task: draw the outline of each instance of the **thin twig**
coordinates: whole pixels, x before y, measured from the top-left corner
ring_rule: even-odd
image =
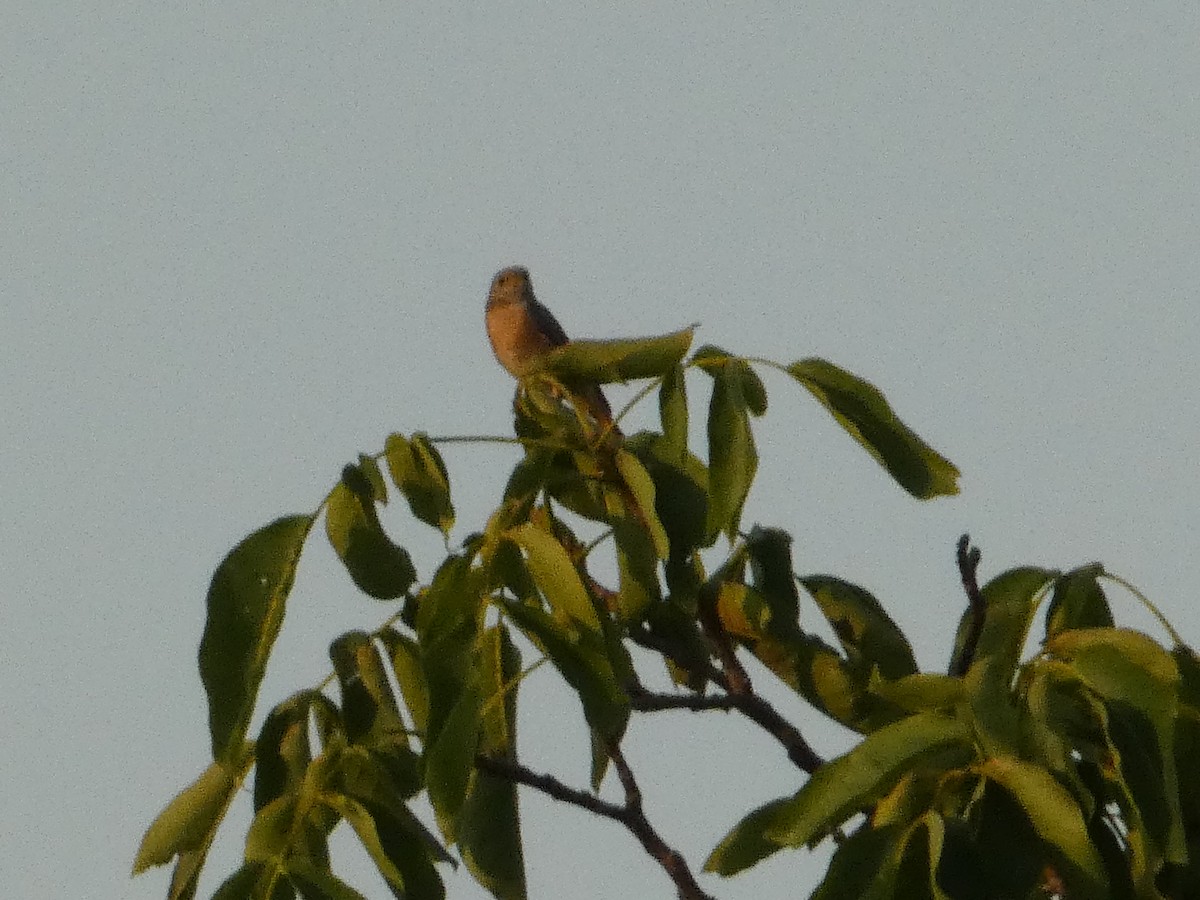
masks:
[[[475,760],[477,768],[491,775],[533,788],[557,800],[571,804],[622,824],[635,837],[675,883],[680,900],[714,900],[701,889],[682,855],[667,844],[655,830],[644,814],[641,793],[633,773],[618,746],[608,750],[625,794],[625,804],[619,805],[607,802],[589,793],[572,788],[550,775],[536,773],[515,761],[479,754]]]
[[[675,709],[698,711],[717,709],[722,710],[736,710],[763,728],[783,746],[789,759],[801,770],[813,775],[824,762],[823,758],[813,750],[799,730],[785,719],[765,700],[755,693],[735,694],[708,697],[694,694],[669,695],[638,691],[629,691],[628,687],[632,708],[648,712]]]
[[[963,587],[969,601],[968,618],[968,629],[959,653],[951,663],[949,674],[955,676],[965,675],[975,657],[986,616],[986,605],[977,581],[977,570],[982,557],[979,547],[971,547],[969,535],[964,533],[957,543],[956,558]]]

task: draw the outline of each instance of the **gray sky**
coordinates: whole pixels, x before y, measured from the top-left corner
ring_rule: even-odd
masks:
[[[355,453],[379,451],[389,430],[507,434],[512,383],[489,355],[482,327],[483,293],[497,267],[520,261],[570,334],[646,335],[701,321],[700,340],[784,362],[820,354],[876,382],[904,418],[963,470],[961,497],[923,505],[909,499],[791,382],[767,374],[772,409],[757,433],[764,464],[746,518],[792,530],[798,571],[834,573],[872,589],[911,636],[923,666],[943,668],[961,600],[952,547],[963,530],[983,546],[985,575],[1022,563],[1068,568],[1097,559],[1138,584],[1196,644],[1200,483],[1196,471],[1200,256],[1200,63],[1196,5],[1107,3],[702,5],[623,3],[589,7],[507,2],[416,11],[406,3],[41,4],[9,0],[0,30],[0,499],[0,664],[3,668],[0,877],[13,897],[162,897],[170,870],[127,879],[138,839],[159,808],[207,764],[206,717],[195,661],[210,573],[240,537],[281,514],[312,510]],[[695,865],[746,809],[799,786],[780,751],[737,719],[678,715],[636,722],[627,745],[655,822]],[[580,812],[522,795],[532,896],[610,897],[674,895],[631,837]],[[376,625],[390,609],[355,593],[315,533],[262,696],[268,704],[327,673],[326,643],[343,629]],[[552,686],[548,667],[529,681],[521,723],[525,759],[578,785],[587,781],[583,720]],[[514,452],[489,444],[447,448],[461,535],[481,527]],[[826,856],[780,854],[740,879],[704,882],[720,898],[779,897],[816,884]],[[250,803],[241,798],[211,859],[202,897],[238,864]],[[775,689],[770,694],[825,753],[846,749],[847,739]],[[335,842],[346,878],[371,896],[384,890],[350,840]],[[439,544],[394,509],[396,536],[420,554],[426,578]],[[482,897],[463,871],[446,874],[452,898]],[[1125,622],[1152,627],[1118,590]],[[707,384],[695,379],[691,398],[702,410]],[[630,420],[652,422],[653,401]]]

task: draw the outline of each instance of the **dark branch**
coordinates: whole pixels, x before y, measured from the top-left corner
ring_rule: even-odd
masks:
[[[982,557],[979,547],[970,547],[969,534],[963,534],[957,543],[956,558],[963,587],[969,602],[967,631],[960,650],[951,664],[949,675],[961,676],[965,674],[974,660],[986,616],[986,605],[977,581],[977,570]]]
[[[609,754],[625,794],[625,804],[620,806],[603,801],[591,794],[571,788],[551,776],[537,773],[513,761],[481,754],[476,756],[476,767],[488,774],[536,789],[553,798],[579,807],[621,823],[635,837],[675,883],[680,900],[714,900],[701,890],[682,855],[668,845],[654,829],[643,812],[641,793],[633,774],[619,747],[609,747]]]
[[[572,788],[550,775],[540,774],[510,760],[478,754],[475,761],[477,769],[493,776],[531,787],[554,799],[580,807],[601,816],[623,823],[626,812],[623,807],[604,801],[590,793]]]
[[[673,709],[700,711],[713,709],[736,710],[755,722],[777,740],[785,749],[789,759],[798,767],[811,775],[825,762],[811,747],[798,729],[787,721],[765,700],[753,692],[709,697],[692,694],[671,695],[650,693],[639,687],[631,689],[627,686],[632,708],[646,712]]]

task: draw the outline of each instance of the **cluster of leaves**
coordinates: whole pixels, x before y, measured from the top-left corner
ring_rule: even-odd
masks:
[[[1016,897],[1047,888],[1078,897],[1200,896],[1194,864],[1200,832],[1200,783],[1179,760],[1200,746],[1200,666],[1181,642],[1170,653],[1140,634],[1115,628],[1094,566],[1065,574],[1020,568],[973,588],[949,675],[921,674],[905,637],[869,592],[831,576],[794,576],[787,533],[740,523],[758,465],[751,420],[767,411],[767,392],[755,366],[778,369],[809,390],[901,486],[920,499],[957,492],[957,470],[900,422],[876,388],[826,361],[810,358],[785,367],[704,347],[690,355],[691,330],[650,340],[569,343],[523,380],[516,404],[516,433],[524,450],[495,513],[422,583],[411,557],[383,530],[376,507],[388,500],[388,475],[416,519],[449,535],[455,519],[446,467],[429,437],[391,435],[382,454],[351,465],[315,513],[282,518],[242,540],[213,574],[198,664],[208,697],[213,763],[149,826],[133,870],[175,862],[168,898],[192,899],[209,848],[233,797],[253,771],[254,810],[242,866],[219,886],[215,898],[360,898],[332,869],[327,837],[340,822],[348,823],[396,897],[444,897],[440,865],[460,858],[477,881],[499,899],[526,897],[517,786],[536,789],[623,824],[665,869],[681,897],[704,897],[686,863],[651,826],[620,743],[632,714],[664,708],[735,709],[781,742],[793,764],[811,775],[797,793],[750,813],[714,850],[705,868],[729,876],[786,847],[810,845],[832,835],[840,844],[817,897]],[[339,701],[315,687],[302,690],[270,709],[255,740],[248,737],[259,689],[306,540],[323,510],[328,539],[361,592],[398,607],[376,631],[343,633],[329,647]],[[516,733],[518,687],[525,674],[547,660],[576,695],[593,739],[591,791],[577,790],[520,765]],[[819,711],[865,736],[851,752],[827,763],[755,690],[743,663],[748,654]],[[635,402],[657,389],[661,428],[627,437],[592,418],[563,385],[651,379]],[[705,461],[690,450],[685,371],[698,369],[711,381]],[[658,695],[645,689],[629,647],[634,643],[659,655],[678,690]],[[800,589],[810,594],[837,636],[836,648],[800,625]],[[1022,649],[1040,601],[1051,595],[1042,652],[1022,664]],[[591,576],[588,561],[602,547],[609,548],[618,583],[610,589]],[[626,794],[623,806],[601,801],[595,793],[611,768]],[[423,791],[435,812],[437,834],[412,813],[411,802]],[[587,542],[575,532],[597,522],[602,536]],[[526,666],[518,646],[533,647],[540,658]]]

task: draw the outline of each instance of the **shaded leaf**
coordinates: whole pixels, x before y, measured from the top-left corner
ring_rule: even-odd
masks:
[[[708,415],[709,485],[708,532],[713,533],[724,531],[731,541],[739,528],[741,514],[757,470],[758,457],[739,378],[725,366],[708,369],[714,380]]]
[[[206,624],[199,651],[199,669],[208,700],[213,759],[230,761],[240,753],[270,652],[282,624],[287,597],[291,589],[302,548],[314,518],[310,516],[283,517],[248,536],[231,551],[216,570],[208,591]]]
[[[456,842],[458,834],[459,814],[466,797],[469,778],[473,770],[481,722],[481,699],[478,687],[472,681],[463,688],[443,725],[426,749],[425,758],[425,778],[430,801],[434,809],[439,829],[448,842]]]
[[[305,690],[297,693],[273,708],[267,716],[255,744],[254,810],[259,810],[275,799],[298,789],[312,760],[309,738],[309,714],[315,691]]]
[[[868,382],[833,364],[819,358],[810,358],[790,364],[787,368],[789,374],[812,393],[833,415],[840,425],[876,459],[907,492],[920,499],[957,494],[959,472],[955,466],[931,448],[895,415],[881,392]]]
[[[598,631],[580,630],[570,633],[564,626],[542,610],[519,602],[506,602],[504,607],[509,617],[547,656],[580,697],[588,724],[609,741],[618,740],[624,731],[629,715],[629,701],[619,684],[603,638]]]
[[[466,798],[459,815],[458,840],[463,859],[478,882],[499,900],[525,900],[526,884],[516,784],[510,780],[494,777],[477,769],[471,773]],[[477,671],[483,703],[480,751],[491,757],[516,759],[516,685],[520,672],[520,656],[503,624],[482,632],[477,648]]]
[[[370,596],[384,600],[402,597],[417,578],[409,553],[392,542],[383,529],[375,509],[376,495],[365,478],[353,474],[360,470],[348,465],[343,473],[343,479],[328,496],[326,507],[326,530],[329,541],[357,586]]]
[[[664,461],[680,465],[687,454],[689,433],[689,419],[684,371],[682,367],[676,366],[664,375],[659,391],[659,409],[662,432],[661,451]]]
[[[1074,869],[1078,882],[1072,881],[1072,890],[1095,900],[1101,900],[1108,895],[1108,883],[1100,857],[1091,841],[1078,804],[1045,768],[1011,757],[991,757],[979,767],[980,774],[1002,785],[1021,805],[1038,835],[1046,842],[1059,850]]]
[[[773,826],[779,813],[791,802],[787,797],[770,802],[749,813],[727,834],[710,854],[704,864],[704,870],[729,877],[751,867],[780,849],[780,845],[766,837],[767,830]]]
[[[361,631],[350,631],[340,636],[331,643],[329,653],[340,687],[342,698],[342,714],[348,740],[352,743],[374,743],[394,741],[402,746],[407,744],[407,735],[379,653],[369,634]]]
[[[1097,563],[1076,569],[1061,575],[1056,579],[1046,615],[1046,639],[1062,631],[1081,628],[1110,627],[1114,622],[1109,605],[1097,578],[1105,574],[1102,566]]]
[[[326,870],[317,867],[303,857],[288,860],[288,878],[300,893],[303,900],[367,900],[364,896]]]

